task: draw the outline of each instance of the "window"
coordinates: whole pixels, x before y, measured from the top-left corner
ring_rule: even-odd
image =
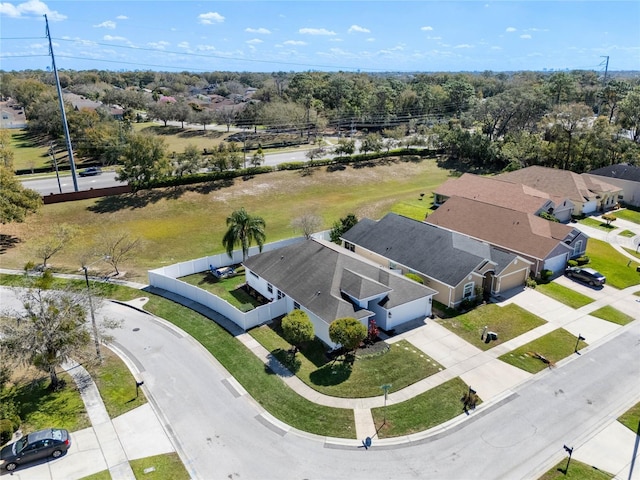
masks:
[[[346,242],[345,240],[345,248],[350,251],[353,252],[355,252],[355,245],[349,242]]]
[[[279,290],[277,290],[277,298],[278,300],[284,298],[285,296],[285,294]]]
[[[582,240],[578,240],[575,245],[574,248],[573,255],[576,256],[580,255],[582,252],[582,248],[583,242]]]
[[[300,309],[300,305],[299,303],[294,301],[294,309]]]
[[[267,289],[269,293],[273,293],[273,286],[271,284],[267,284]]]
[[[474,284],[475,283],[471,282],[464,285],[463,297],[464,299],[471,298],[473,294],[474,286]]]

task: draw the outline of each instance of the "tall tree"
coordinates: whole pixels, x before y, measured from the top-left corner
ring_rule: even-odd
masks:
[[[117,173],[117,180],[129,182],[135,188],[143,188],[148,185],[151,181],[165,177],[171,169],[166,154],[166,145],[164,139],[160,137],[136,133],[128,135],[128,139],[123,149],[121,160],[121,167]]]
[[[42,200],[39,194],[32,190],[24,188],[21,183],[17,180],[12,170],[0,165],[0,222],[3,224],[14,222],[23,222],[28,214],[37,212],[42,204]]]
[[[78,232],[78,229],[74,226],[67,224],[62,224],[55,226],[51,234],[41,236],[34,245],[33,251],[37,258],[42,260],[42,266],[45,270],[47,267],[47,262],[56,254],[64,249]]]
[[[470,104],[475,92],[473,86],[463,79],[455,79],[447,82],[443,87],[447,94],[449,102],[453,108],[456,117],[460,118],[461,114]]]
[[[633,90],[631,90],[619,104],[619,122],[621,126],[627,129],[631,132],[631,137],[634,142],[640,142],[640,86],[636,86]]]
[[[104,260],[114,268],[116,277],[120,275],[119,267],[122,262],[134,255],[141,246],[142,241],[139,237],[134,237],[128,232],[117,231],[113,229],[107,232],[103,232],[100,241],[101,254],[104,255]]]
[[[351,213],[346,216],[335,222],[334,223],[330,232],[330,240],[335,243],[339,245],[341,244],[341,238],[343,234],[358,223],[358,219],[355,214]]]
[[[258,216],[252,216],[243,207],[235,211],[226,219],[226,225],[229,227],[222,240],[222,243],[227,253],[231,258],[234,247],[240,246],[243,254],[243,261],[247,259],[250,246],[255,241],[261,252],[266,238],[265,230],[266,224],[264,219]]]
[[[306,213],[296,218],[291,221],[291,225],[296,232],[300,232],[304,235],[306,239],[310,238],[312,234],[318,230],[322,224],[322,218],[314,213]]]

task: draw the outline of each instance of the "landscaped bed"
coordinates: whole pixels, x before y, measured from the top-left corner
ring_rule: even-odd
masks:
[[[244,267],[236,267],[233,274],[225,278],[219,278],[209,271],[202,272],[179,278],[182,281],[200,288],[214,294],[242,311],[248,311],[259,306],[266,300],[255,294],[253,296],[251,291],[245,284]]]

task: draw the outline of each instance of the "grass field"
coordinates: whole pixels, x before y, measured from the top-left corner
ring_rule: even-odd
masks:
[[[588,266],[602,273],[607,279],[607,284],[619,289],[623,289],[633,285],[640,284],[640,273],[635,270],[640,264],[640,262],[631,261],[612,247],[608,243],[592,238],[588,241],[587,254],[591,260]]]
[[[618,418],[618,422],[619,421],[633,432],[640,435],[640,401]]]
[[[548,367],[552,366],[557,362],[574,353],[575,347],[579,350],[587,345],[582,339],[576,344],[577,338],[567,331],[563,329],[557,329],[548,334],[518,348],[499,357],[499,359],[524,370],[530,373],[536,373]],[[548,364],[535,356],[536,353],[541,355],[547,359],[551,364]]]
[[[613,230],[617,227],[613,224],[609,225],[604,221],[596,217],[588,217],[583,219],[579,220],[579,223],[595,228],[605,231],[609,231]]]
[[[564,473],[567,466],[567,459],[564,459],[538,479],[541,480],[606,480],[614,478],[614,475],[608,473],[581,462],[574,459],[570,461],[568,470]]]
[[[24,224],[3,225],[3,252],[0,256],[0,265],[5,268],[22,268],[28,260],[34,260],[32,249],[33,239],[51,233],[55,225],[65,223],[77,226],[81,233],[72,240],[67,248],[51,259],[52,265],[61,271],[77,273],[83,255],[95,251],[104,232],[108,230],[125,231],[143,239],[143,245],[132,260],[124,262],[123,269],[131,279],[145,280],[148,269],[224,251],[221,241],[226,229],[226,218],[234,210],[244,206],[252,215],[259,215],[266,220],[267,243],[295,235],[290,225],[294,218],[311,211],[321,216],[324,229],[330,228],[334,221],[352,212],[359,217],[379,218],[403,202],[416,202],[421,192],[429,194],[448,177],[448,172],[438,167],[434,160],[411,161],[385,160],[374,166],[346,166],[344,170],[329,171],[324,167],[313,168],[308,176],[296,170],[279,172],[226,182],[213,182],[189,187],[147,191],[121,196],[47,205],[38,214],[30,216]]]
[[[510,304],[503,307],[493,304],[486,304],[478,307],[467,313],[450,318],[438,320],[442,325],[468,342],[483,350],[487,350],[518,336],[545,323],[544,320],[514,304]],[[486,325],[488,331],[492,331],[498,334],[497,340],[486,343],[480,338]]]
[[[564,304],[576,309],[589,304],[595,300],[576,291],[554,282],[551,282],[546,284],[540,284],[536,286],[536,290]]]
[[[629,323],[634,320],[634,318],[624,313],[609,305],[601,308],[589,314],[592,316],[599,318],[621,325],[625,325]]]
[[[621,219],[633,222],[634,223],[640,224],[640,209],[634,208],[626,208],[612,212],[614,216]]]
[[[43,167],[50,165],[49,146],[40,142],[38,139],[31,136],[24,130],[10,130],[11,135],[10,146],[14,154],[14,158],[13,162],[15,170]]]

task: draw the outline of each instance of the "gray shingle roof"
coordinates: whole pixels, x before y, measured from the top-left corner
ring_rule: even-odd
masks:
[[[589,172],[589,174],[612,178],[626,180],[636,182],[640,182],[640,167],[633,166],[625,164],[617,164],[600,168]]]
[[[348,293],[354,297],[365,299],[379,295],[388,295],[387,308],[405,303],[437,293],[431,289],[367,261],[341,247],[311,239],[272,251],[262,253],[248,258],[244,263],[246,267],[260,276],[304,307],[329,323],[337,318],[348,317],[363,318],[369,316],[371,312],[353,305],[343,293]]]
[[[490,260],[496,264],[495,270],[497,275],[517,257],[512,254],[501,251],[487,244],[457,233],[395,214],[390,213],[377,222],[367,219],[362,220],[342,236],[344,240],[385,257],[397,263],[452,286],[456,286],[485,260]]]

